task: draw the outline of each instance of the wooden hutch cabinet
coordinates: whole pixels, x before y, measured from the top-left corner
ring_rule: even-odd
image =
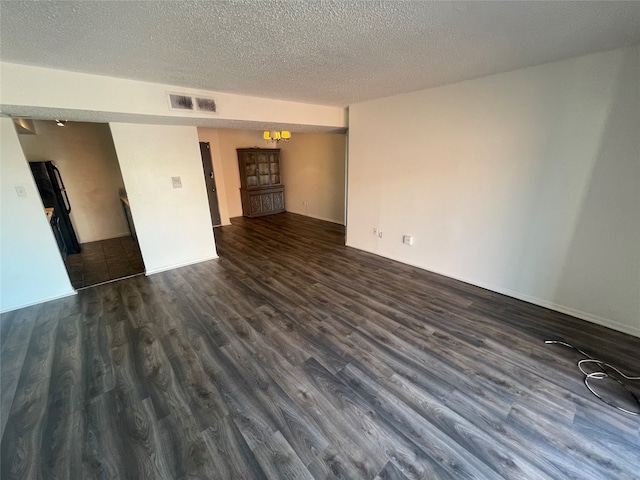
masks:
[[[241,195],[243,215],[249,217],[254,217],[284,212],[284,187],[281,183],[280,170],[280,149],[269,149],[247,148],[237,150],[241,183]]]

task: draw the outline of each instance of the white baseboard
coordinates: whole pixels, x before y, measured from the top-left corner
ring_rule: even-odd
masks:
[[[71,296],[78,294],[76,290],[71,291],[71,292],[59,295],[47,297],[40,299],[10,307],[5,309],[5,308],[0,309],[0,313],[4,313],[39,304]]]
[[[304,216],[333,223],[341,225],[344,225],[344,222],[338,220],[332,219],[325,217],[314,215],[298,211],[287,209],[286,211],[290,213],[292,213]]]
[[[502,287],[490,284],[467,279],[436,270],[428,269],[416,264],[384,255],[373,251],[347,244],[347,246],[408,265],[469,284],[476,286],[520,300],[559,312],[624,333],[634,336],[640,337],[640,328],[586,312],[582,311],[547,300],[535,297]]]
[[[585,312],[553,302],[506,289],[487,285],[473,284],[514,298],[533,304],[575,317],[584,320],[624,333],[638,337],[640,337],[640,328],[621,323],[617,321]]]
[[[146,270],[145,275],[147,276],[166,271],[203,262],[219,258],[217,254],[212,256],[206,257],[199,259],[195,260],[172,265],[155,268],[150,270]]]
[[[90,239],[80,239],[79,237],[79,242],[80,244],[89,243],[97,241],[101,241],[131,236],[130,231],[126,230],[119,233],[114,233],[108,235],[110,236],[105,237]]]

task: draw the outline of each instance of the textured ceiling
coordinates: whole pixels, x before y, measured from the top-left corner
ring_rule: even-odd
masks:
[[[329,105],[345,106],[356,102],[426,88],[576,56],[640,43],[640,2],[528,2],[425,2],[317,1],[185,2],[117,1],[45,2],[1,1],[0,6],[0,58],[5,61],[203,89]]]

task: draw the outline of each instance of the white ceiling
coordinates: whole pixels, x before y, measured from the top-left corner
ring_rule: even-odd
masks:
[[[0,1],[0,58],[5,61],[225,92],[339,106],[539,64],[603,50],[640,44],[640,2],[540,2],[520,1],[504,2],[290,1],[190,2],[110,1],[40,2]]]

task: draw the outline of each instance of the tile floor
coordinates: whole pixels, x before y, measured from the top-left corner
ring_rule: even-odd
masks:
[[[81,244],[81,253],[68,255],[65,262],[73,287],[77,289],[91,286],[116,279],[138,274],[144,273],[145,269],[138,243],[130,236],[116,238]]]

